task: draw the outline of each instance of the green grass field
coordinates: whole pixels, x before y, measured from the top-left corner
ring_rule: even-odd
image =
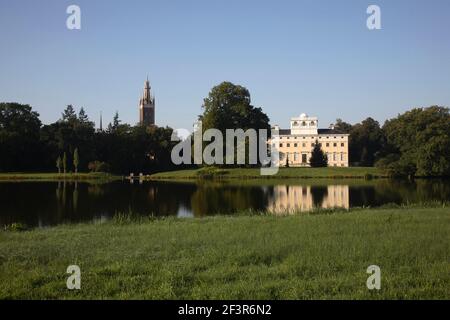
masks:
[[[363,209],[346,212],[304,214],[282,217],[263,215],[193,219],[179,219],[171,218],[159,220],[129,221],[123,218],[100,224],[68,225],[22,232],[0,231],[0,299],[90,299],[94,298],[135,299],[356,299],[450,299],[450,207],[427,208],[411,207],[390,209]],[[81,266],[81,290],[73,291],[66,289],[67,267],[74,264]],[[366,286],[367,267],[375,264],[381,267],[381,290],[369,291]]]
[[[120,177],[105,173],[69,173],[65,174],[51,173],[0,173],[0,181],[44,181],[67,180],[109,180],[109,181],[122,178]]]
[[[299,178],[365,178],[369,176],[372,177],[387,177],[386,173],[379,169],[374,167],[328,167],[322,168],[292,167],[290,168],[279,168],[279,172],[275,175],[269,176],[261,176],[259,168],[236,168],[228,169],[208,168],[185,170],[157,173],[150,176],[150,179],[193,179],[200,178],[204,176],[225,179],[276,179]]]
[[[278,174],[271,176],[261,176],[259,168],[238,168],[224,169],[205,167],[207,168],[163,172],[154,174],[146,177],[148,179],[158,179],[183,180],[203,178],[232,179],[273,179],[316,178],[343,179],[347,178],[352,179],[356,178],[363,179],[368,177],[381,178],[387,177],[386,173],[377,168],[371,167],[350,167],[346,168],[338,167],[316,168],[280,168]],[[80,173],[76,174],[72,173],[63,174],[53,173],[0,173],[0,181],[27,181],[31,180],[42,181],[69,180],[103,180],[108,181],[120,179],[123,177],[105,173]]]

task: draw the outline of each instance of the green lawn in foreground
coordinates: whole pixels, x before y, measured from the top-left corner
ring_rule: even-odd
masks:
[[[31,299],[71,299],[109,298],[134,299],[342,299],[450,299],[450,208],[442,208],[368,209],[330,214],[305,214],[283,217],[259,216],[218,217],[199,219],[168,219],[120,224],[116,221],[103,224],[70,225],[24,232],[0,232],[0,299],[22,298]],[[66,267],[75,263],[81,267],[81,291],[66,290]],[[380,266],[382,274],[381,291],[369,291],[366,286],[366,268],[374,264]]]
[[[34,180],[40,180],[38,181],[47,180],[101,180],[109,180],[120,179],[120,177],[105,173],[69,173],[65,174],[51,173],[0,173],[0,181],[11,181]]]
[[[292,167],[290,168],[279,168],[279,172],[275,175],[269,176],[262,176],[259,168],[236,168],[212,169],[213,175],[216,177],[227,179],[238,179],[259,178],[263,179],[272,178],[278,179],[283,178],[363,178],[370,174],[373,177],[387,177],[386,173],[379,169],[374,167],[328,167],[322,168]],[[183,170],[167,172],[157,173],[150,176],[151,179],[194,179],[200,177],[200,175],[205,168],[203,169],[199,169]]]

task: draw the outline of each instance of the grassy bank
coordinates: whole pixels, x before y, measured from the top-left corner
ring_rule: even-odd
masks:
[[[107,173],[69,173],[65,174],[51,173],[0,173],[0,181],[34,181],[32,180],[41,181],[69,180],[105,180],[109,181],[114,180],[121,179],[121,177],[112,175]]]
[[[371,167],[352,167],[346,168],[338,167],[316,168],[279,168],[279,172],[275,175],[269,176],[261,176],[259,168],[239,168],[223,169],[207,167],[207,168],[183,170],[157,173],[146,177],[147,179],[156,180],[188,180],[205,178],[226,179],[304,179],[308,178],[349,179],[382,178],[387,177],[386,173],[377,168]],[[65,174],[51,173],[0,173],[0,181],[30,181],[34,180],[41,181],[70,180],[106,180],[108,181],[120,179],[123,177],[105,173],[69,173]]]
[[[348,178],[377,178],[387,177],[386,173],[379,169],[374,167],[329,167],[321,168],[293,167],[291,168],[279,168],[279,171],[276,175],[262,176],[259,168],[234,168],[230,169],[208,168],[185,170],[157,173],[150,176],[150,179],[172,179],[176,180],[204,178],[235,179],[277,179],[306,178],[337,178],[341,179]]]
[[[0,232],[0,299],[21,298],[45,299],[64,298],[179,299],[294,299],[329,298],[370,299],[450,299],[450,211],[449,207],[431,208],[410,208],[405,209],[362,209],[344,213],[299,215],[282,217],[258,216],[221,217],[198,219],[169,219],[135,222],[119,219],[102,224],[69,225],[23,232]],[[81,266],[81,291],[66,290],[66,267],[73,264]],[[382,274],[381,291],[369,291],[366,286],[367,267],[374,264],[380,266]]]

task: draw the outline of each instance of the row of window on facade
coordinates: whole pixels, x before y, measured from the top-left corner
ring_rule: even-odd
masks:
[[[286,147],[290,147],[291,145],[290,143],[286,143]],[[294,147],[298,147],[298,143],[293,143]],[[281,143],[280,142],[279,147],[283,147],[284,145],[285,144]],[[302,143],[302,147],[306,147],[306,143]],[[333,143],[333,147],[337,147],[337,143]],[[343,147],[345,146],[345,143],[341,143],[340,146]],[[315,145],[315,143],[311,143],[311,147],[314,147]],[[329,147],[330,145],[330,143],[326,143],[326,147]],[[322,147],[322,143],[319,143],[319,146]],[[276,146],[274,143],[273,145],[274,149]]]
[[[315,121],[311,121],[309,124],[309,126],[314,126],[316,125]],[[304,121],[302,121],[301,124],[302,126],[306,126],[308,124]],[[298,126],[298,122],[296,121],[294,121],[293,125],[296,126]]]
[[[280,153],[280,161],[284,161],[287,159],[291,161],[292,162],[298,162],[299,160],[300,154],[301,156],[301,163],[307,164],[308,162],[308,155],[310,154],[303,153],[299,153],[296,152],[292,153]],[[336,162],[337,161],[345,161],[345,153],[327,153],[328,161]]]
[[[300,137],[295,137],[297,136],[292,137],[288,136],[283,136],[279,138],[284,139],[293,139],[295,140],[300,139]],[[319,136],[318,139],[321,140],[321,139],[326,137],[322,136]],[[313,136],[311,136],[311,139],[317,139],[317,137]],[[344,139],[345,137],[346,136],[341,136],[341,139]],[[305,140],[306,138],[304,135],[302,138],[303,139]],[[326,139],[330,139],[329,135],[328,137],[327,135]],[[337,139],[336,135],[335,137],[334,135],[333,139]]]

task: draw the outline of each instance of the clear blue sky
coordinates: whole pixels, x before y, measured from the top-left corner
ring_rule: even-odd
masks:
[[[91,119],[98,122],[99,112],[103,110],[104,122],[109,122],[117,109],[123,121],[133,124],[138,120],[138,102],[145,78],[149,76],[157,100],[156,119],[158,125],[167,125],[177,128],[190,128],[200,112],[203,99],[214,85],[226,80],[245,86],[251,91],[253,105],[262,107],[273,123],[287,128],[290,118],[303,112],[318,116],[322,128],[339,117],[354,124],[370,115],[381,122],[415,106],[443,105],[450,106],[450,0],[413,1],[391,0],[294,1],[230,0],[130,1],[76,0],[0,0],[0,101],[14,101],[30,104],[39,112],[45,124],[58,120],[66,104],[85,107]],[[382,30],[370,31],[366,28],[366,9],[370,3],[381,6]],[[66,28],[66,7],[74,3],[81,7],[82,29],[74,32]]]

